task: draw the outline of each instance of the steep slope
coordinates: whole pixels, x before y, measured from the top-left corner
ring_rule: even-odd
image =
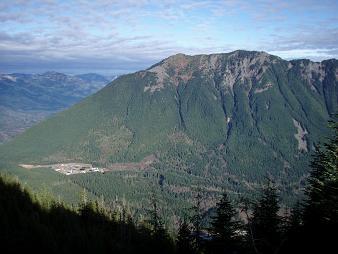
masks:
[[[249,192],[262,182],[266,176],[275,179],[285,193],[292,195],[302,187],[301,179],[307,173],[305,167],[309,155],[320,138],[327,135],[326,123],[330,116],[337,111],[337,64],[338,60],[331,60],[315,63],[308,60],[287,61],[263,52],[237,51],[226,54],[220,54],[189,56],[180,54],[168,58],[146,70],[121,76],[94,95],[87,98],[66,111],[62,112],[30,129],[10,143],[0,148],[1,160],[14,163],[42,164],[72,161],[92,163],[104,167],[113,168],[116,162],[138,162],[150,155],[157,157],[150,168],[171,181],[166,183],[167,191],[181,193],[178,189],[179,176],[189,176],[203,182],[207,190],[225,187],[234,192]],[[89,190],[90,176],[86,176]],[[176,176],[172,177],[174,171]]]
[[[29,127],[45,118],[47,116],[58,111],[63,110],[74,104],[83,98],[97,91],[110,81],[106,78],[97,74],[86,74],[75,76],[67,75],[55,72],[48,72],[41,74],[0,74],[0,143],[8,140]]]

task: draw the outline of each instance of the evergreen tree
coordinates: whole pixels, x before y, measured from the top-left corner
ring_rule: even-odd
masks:
[[[158,203],[155,194],[153,194],[151,199],[151,203],[152,209],[150,212],[150,223],[152,227],[154,234],[161,234],[164,230],[164,225],[159,214]]]
[[[331,139],[328,143],[324,144],[324,149],[317,149],[311,163],[311,173],[309,179],[309,185],[306,190],[307,200],[305,206],[304,216],[305,224],[310,224],[333,225],[333,224],[337,225],[338,221],[338,122],[331,124],[335,132],[335,137]]]
[[[338,224],[338,124],[336,122],[330,124],[334,131],[334,137],[329,140],[329,142],[325,143],[323,148],[318,148],[316,151],[310,166],[312,170],[309,179],[309,185],[306,191],[307,199],[304,208],[304,234],[306,237],[304,240],[312,251],[323,251],[330,248],[335,248],[336,239]]]
[[[302,240],[302,236],[305,234],[302,232],[303,228],[303,207],[301,203],[297,202],[291,211],[289,215],[284,217],[285,224],[283,230],[284,236],[283,241],[284,239],[284,243],[280,246],[279,253],[300,253],[304,252],[304,248],[299,247],[303,245]]]
[[[192,236],[190,227],[186,220],[184,220],[184,221],[180,223],[180,225],[177,236],[176,243],[176,247],[177,253],[181,254],[191,254],[196,253],[193,246],[192,241]]]
[[[253,216],[250,220],[249,225],[251,228],[253,242],[255,250],[261,253],[275,253],[280,246],[280,228],[281,220],[278,214],[279,209],[278,198],[275,188],[269,183],[268,187],[264,188],[262,195],[258,203],[254,207],[253,212]]]
[[[203,213],[201,204],[202,200],[201,190],[202,189],[198,188],[197,193],[195,200],[195,204],[192,208],[193,214],[192,218],[192,222],[194,230],[193,234],[194,246],[195,249],[200,250],[202,247],[202,237],[201,239],[202,234],[201,229],[202,225]]]
[[[291,211],[291,213],[289,217],[288,226],[288,232],[294,232],[294,233],[298,232],[301,227],[302,227],[303,221],[303,215],[302,204],[299,202],[298,201]]]
[[[237,214],[230,201],[226,192],[224,192],[221,199],[216,206],[216,214],[212,217],[211,226],[212,240],[208,247],[212,253],[235,253],[240,247],[240,241],[241,225],[240,221],[236,218]]]
[[[172,245],[173,245],[167,231],[164,226],[164,224],[159,214],[159,211],[157,199],[155,195],[155,193],[153,193],[151,201],[152,210],[150,212],[150,223],[152,227],[152,235],[155,243],[153,246],[153,253],[172,253],[173,251]]]

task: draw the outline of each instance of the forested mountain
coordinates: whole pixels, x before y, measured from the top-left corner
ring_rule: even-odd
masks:
[[[335,234],[338,224],[338,179],[337,163],[338,157],[338,127],[337,123],[331,123],[335,135],[314,153],[304,199],[298,197],[298,204],[292,208],[291,212],[281,213],[281,205],[277,189],[271,181],[261,189],[259,199],[243,200],[235,205],[225,190],[215,206],[215,212],[208,227],[202,224],[203,214],[201,207],[201,195],[197,195],[194,206],[190,207],[192,214],[179,219],[179,228],[177,232],[169,231],[159,212],[158,201],[154,196],[148,211],[140,218],[132,216],[126,203],[115,204],[108,209],[104,200],[92,202],[88,200],[87,194],[83,191],[81,204],[69,207],[60,200],[57,201],[44,193],[32,193],[14,179],[0,173],[0,242],[2,252],[9,253],[34,252],[38,250],[43,252],[60,253],[78,252],[85,253],[161,253],[194,254],[240,253],[244,254],[257,253],[267,254],[276,253],[330,253],[335,247]],[[238,211],[242,212],[241,218]]]
[[[8,140],[29,127],[45,118],[53,113],[63,110],[78,102],[83,98],[94,93],[100,89],[110,81],[108,78],[97,74],[85,74],[73,76],[55,72],[48,72],[41,74],[21,74],[17,73],[11,74],[0,74],[0,143]]]
[[[172,56],[145,70],[121,76],[98,92],[70,108],[33,127],[7,144],[0,147],[0,158],[3,164],[2,169],[18,173],[27,183],[33,174],[37,183],[39,178],[56,193],[63,193],[71,185],[84,187],[95,196],[111,200],[124,197],[137,208],[146,209],[150,191],[158,192],[167,213],[173,216],[195,193],[197,186],[203,191],[205,200],[203,207],[208,208],[215,204],[217,196],[224,187],[232,196],[241,193],[253,194],[267,176],[274,181],[285,199],[290,200],[302,191],[310,152],[314,150],[321,137],[329,135],[326,123],[337,110],[338,61],[333,59],[318,63],[307,60],[287,61],[264,52],[240,51],[223,54],[201,55],[191,56],[180,54]],[[48,164],[65,162],[83,162],[110,169],[112,172],[61,176],[57,173],[40,169],[28,171],[16,167],[19,163],[32,164]]]

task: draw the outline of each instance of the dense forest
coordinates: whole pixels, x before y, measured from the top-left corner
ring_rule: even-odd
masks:
[[[151,198],[152,202],[148,212],[142,220],[135,221],[127,207],[122,205],[111,209],[106,208],[103,202],[90,202],[85,191],[82,196],[82,203],[77,207],[67,205],[46,195],[30,192],[21,185],[14,179],[6,175],[1,175],[0,182],[0,245],[3,253],[14,253],[32,251],[39,251],[47,253],[144,253],[327,253],[334,250],[338,218],[338,123],[331,123],[336,135],[316,151],[310,165],[311,171],[305,193],[305,198],[299,201],[296,206],[291,209],[281,209],[278,192],[273,182],[268,181],[257,200],[242,199],[238,204],[234,204],[225,191],[217,204],[207,227],[203,222],[203,216],[201,204],[201,195],[197,194],[189,216],[182,218],[179,222],[178,232],[168,231],[159,213],[158,202],[155,195]]]

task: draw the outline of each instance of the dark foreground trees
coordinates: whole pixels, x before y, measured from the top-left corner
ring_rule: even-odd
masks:
[[[274,253],[278,251],[282,243],[281,228],[281,219],[278,213],[280,209],[278,202],[278,198],[275,187],[273,187],[270,182],[267,187],[263,189],[261,199],[254,205],[253,212],[253,216],[249,219],[248,226],[251,230],[247,233],[251,236],[249,236],[249,241],[251,241],[252,248],[257,252],[264,254]]]
[[[157,233],[150,228],[140,225],[135,225],[129,217],[122,217],[108,211],[102,207],[97,203],[86,202],[76,209],[72,209],[52,200],[41,202],[33,195],[25,190],[17,183],[2,176],[0,179],[0,252],[3,253],[172,253],[174,248],[173,244],[170,240],[162,239],[159,241]]]
[[[336,252],[337,246],[338,216],[338,123],[330,123],[334,131],[334,137],[322,147],[317,149],[313,157],[311,164],[311,173],[308,181],[309,183],[305,193],[306,198],[301,209],[294,209],[294,213],[292,217],[292,225],[289,230],[288,241],[285,247],[285,253],[292,251],[300,253],[331,253]]]
[[[192,254],[197,253],[198,250],[196,248],[194,244],[192,232],[190,225],[188,224],[186,220],[183,220],[180,224],[177,236],[176,243],[176,252],[179,254]]]

